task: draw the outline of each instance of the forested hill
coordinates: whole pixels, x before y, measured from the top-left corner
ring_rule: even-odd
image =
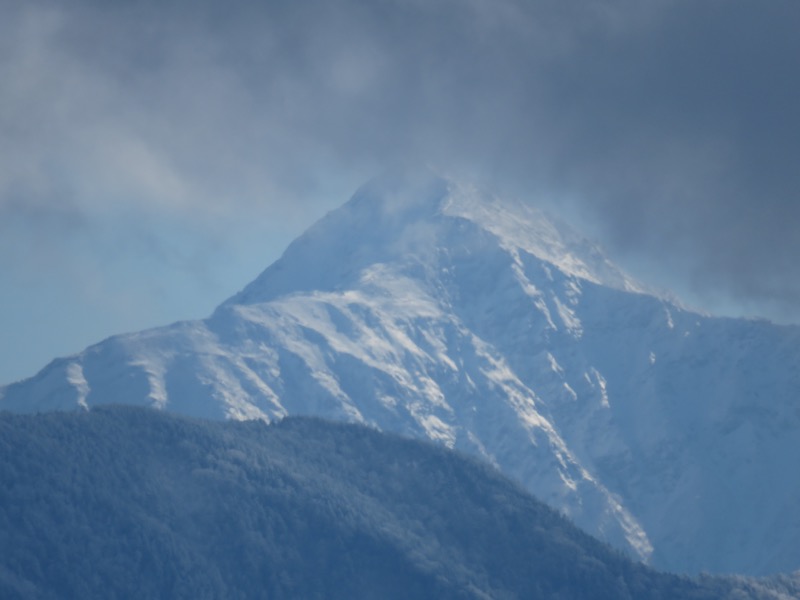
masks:
[[[0,598],[534,598],[635,599],[787,598],[776,591],[781,586],[789,593],[790,578],[759,583],[741,579],[691,579],[658,573],[629,560],[575,528],[567,520],[488,467],[444,449],[355,426],[291,417],[271,426],[260,422],[206,422],[140,408],[104,407],[85,412],[0,416]]]

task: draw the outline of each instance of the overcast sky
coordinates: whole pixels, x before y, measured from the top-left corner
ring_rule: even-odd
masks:
[[[505,192],[554,206],[598,239],[615,259],[650,284],[671,288],[698,307],[726,314],[758,315],[790,323],[800,318],[800,1],[715,0],[323,0],[244,2],[176,1],[4,0],[0,22],[0,383],[32,374],[53,357],[73,352],[110,334],[204,316],[273,261],[291,239],[327,211],[343,203],[360,183],[392,164],[413,157]]]

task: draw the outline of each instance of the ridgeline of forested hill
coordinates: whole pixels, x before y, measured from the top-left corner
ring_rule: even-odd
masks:
[[[206,422],[139,408],[104,407],[85,412],[0,416],[0,598],[407,598],[646,599],[778,598],[799,597],[797,582],[787,577],[766,582],[717,578],[692,579],[659,573],[633,562],[574,527],[567,520],[488,467],[433,445],[399,438],[362,427],[293,417],[271,426],[260,422]]]

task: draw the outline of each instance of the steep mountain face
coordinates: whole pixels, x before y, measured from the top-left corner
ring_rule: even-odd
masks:
[[[389,175],[371,182],[291,244],[282,257],[241,292],[222,304],[209,319],[110,338],[72,357],[56,360],[32,378],[0,389],[0,408],[29,412],[115,402],[153,406],[185,414],[215,418],[272,420],[289,415],[313,415],[369,424],[388,431],[427,438],[487,459],[592,533],[639,558],[672,571],[766,573],[800,568],[800,477],[793,466],[800,454],[800,328],[701,316],[645,291],[577,234],[533,208],[427,173]]]

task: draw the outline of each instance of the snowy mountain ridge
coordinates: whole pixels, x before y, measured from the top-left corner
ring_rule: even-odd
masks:
[[[345,206],[330,213],[289,246],[284,256],[244,290],[225,304],[246,304],[275,297],[284,290],[275,271],[281,270],[286,262],[315,261],[312,252],[332,251],[351,260],[345,266],[347,272],[387,259],[425,262],[431,259],[430,252],[447,249],[446,239],[437,246],[436,230],[444,222],[459,228],[453,234],[463,237],[472,228],[495,237],[500,248],[517,255],[522,251],[551,264],[566,274],[627,291],[644,292],[645,288],[610,262],[598,248],[567,226],[541,210],[519,200],[503,200],[473,185],[445,179],[428,170],[387,174],[364,185]],[[318,290],[328,278],[341,285],[346,272],[329,271],[330,264],[324,262],[325,272],[312,271],[307,277]],[[305,276],[295,273],[286,273],[295,292]]]
[[[592,533],[637,557],[669,570],[696,572],[701,570],[758,574],[800,568],[800,481],[792,460],[800,456],[800,370],[800,328],[701,316],[647,292],[577,234],[524,203],[501,200],[479,189],[424,172],[387,175],[368,183],[343,207],[330,213],[289,246],[283,256],[209,318],[110,338],[74,356],[54,361],[33,378],[0,389],[0,408],[25,412],[109,403],[145,404],[180,413],[215,418],[274,420],[290,414],[307,414],[371,424],[385,430],[426,438],[485,458]]]

